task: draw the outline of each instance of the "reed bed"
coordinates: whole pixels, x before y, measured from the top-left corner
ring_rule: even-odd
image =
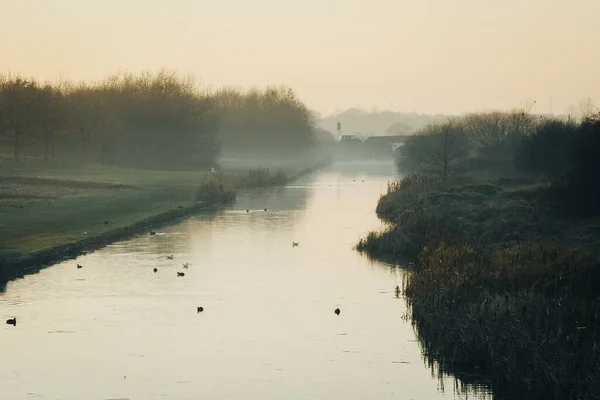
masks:
[[[382,196],[377,209],[379,216],[389,224],[382,232],[371,232],[356,245],[357,249],[377,258],[414,258],[417,265],[406,273],[402,290],[409,307],[408,313],[422,346],[426,362],[439,372],[452,374],[468,384],[487,382],[495,393],[535,399],[599,399],[600,392],[600,263],[591,247],[575,246],[568,235],[575,235],[576,230],[566,231],[555,237],[548,236],[557,229],[542,213],[535,219],[528,217],[526,212],[516,211],[515,188],[505,189],[494,185],[473,182],[449,183],[417,175],[410,175],[399,182],[389,184],[387,193]]]
[[[590,256],[569,248],[539,244],[522,245],[498,251],[488,255],[467,246],[451,247],[443,243],[434,249],[423,249],[418,269],[406,275],[404,290],[409,303],[412,320],[423,346],[426,358],[448,372],[458,368],[473,370],[490,379],[496,392],[525,395],[529,398],[550,399],[595,399],[600,392],[600,349],[597,343],[600,331],[600,269]]]

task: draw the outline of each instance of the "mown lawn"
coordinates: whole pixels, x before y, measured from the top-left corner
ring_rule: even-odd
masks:
[[[18,164],[0,161],[0,256],[10,258],[78,240],[83,232],[92,236],[125,226],[159,213],[196,204],[198,188],[210,173],[203,171],[154,171],[92,165],[73,165],[26,161]],[[246,174],[249,168],[281,168],[290,176],[312,166],[302,162],[258,163],[254,160],[232,160],[222,163],[223,171],[232,176]]]

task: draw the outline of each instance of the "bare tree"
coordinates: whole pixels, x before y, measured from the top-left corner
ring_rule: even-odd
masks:
[[[467,137],[461,130],[457,120],[452,119],[444,123],[428,126],[418,134],[408,140],[405,145],[401,147],[399,160],[398,161],[400,169],[415,169],[422,173],[440,175],[445,182],[449,176],[458,172],[462,161],[468,156],[469,150],[469,142]]]
[[[598,113],[599,109],[594,103],[591,97],[587,97],[579,101],[578,107],[579,105],[579,113],[581,117],[582,121],[589,117],[593,116],[594,114]]]

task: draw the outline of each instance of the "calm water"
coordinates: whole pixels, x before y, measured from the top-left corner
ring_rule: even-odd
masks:
[[[0,297],[0,318],[18,317],[17,327],[2,324],[0,331],[0,399],[312,399],[431,399],[459,397],[450,378],[438,379],[424,364],[410,323],[401,319],[406,309],[404,300],[394,298],[394,287],[401,284],[400,272],[386,265],[371,262],[351,249],[358,239],[369,230],[381,226],[374,212],[377,199],[394,173],[391,165],[337,164],[286,187],[241,196],[233,207],[215,215],[200,215],[158,230],[157,236],[140,236],[105,248],[87,256],[55,265],[39,273],[10,283]],[[205,312],[196,314],[196,306],[204,306]],[[176,277],[176,271],[185,271],[185,277]],[[333,314],[336,307],[341,307],[341,316]],[[181,263],[189,262],[189,270],[184,270]],[[292,248],[293,240],[301,244]]]

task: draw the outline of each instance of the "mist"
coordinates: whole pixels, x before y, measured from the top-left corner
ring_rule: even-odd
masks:
[[[3,398],[179,398],[390,399],[398,397],[433,399],[597,399],[600,392],[600,77],[600,0],[412,1],[392,0],[220,1],[175,0],[170,2],[50,0],[31,2],[0,0],[0,211],[0,360]]]

